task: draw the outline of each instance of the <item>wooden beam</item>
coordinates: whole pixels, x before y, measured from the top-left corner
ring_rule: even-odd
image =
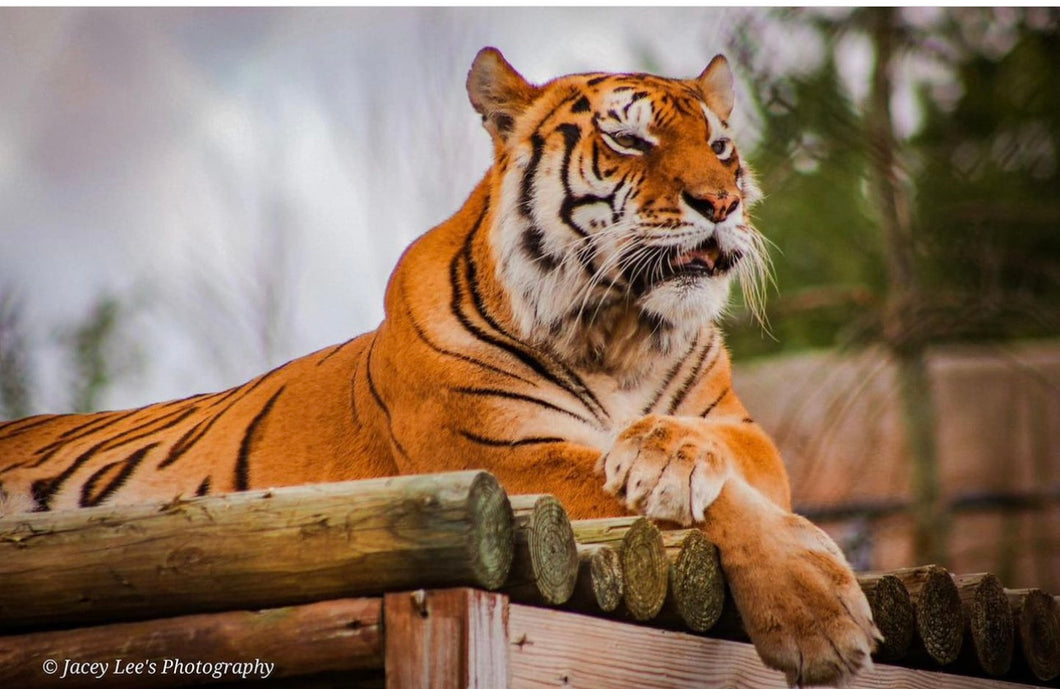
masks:
[[[490,473],[466,472],[305,486],[203,497],[160,505],[128,505],[20,515],[0,520],[0,634],[32,628],[69,626],[210,611],[283,606],[331,598],[378,594],[390,590],[430,586],[470,585],[496,589],[506,580],[513,554],[511,509],[505,493]]]
[[[276,609],[191,615],[156,620],[0,637],[0,686],[24,689],[105,689],[178,687],[213,679],[229,680],[233,683],[343,671],[383,668],[383,645],[381,624],[382,598],[336,600]],[[238,672],[217,663],[245,663]],[[207,662],[221,674],[216,678],[205,671]],[[180,666],[165,661],[181,660]]]
[[[506,596],[474,589],[457,589],[407,592],[387,594],[383,600],[386,635],[386,689],[503,689],[508,687],[508,600]]]
[[[754,687],[758,689],[789,689],[783,674],[764,667],[751,644],[707,638],[610,620],[574,615],[560,611],[512,604],[509,611],[511,689],[568,689],[572,687],[620,687],[624,689],[713,689],[717,687]],[[1019,685],[996,680],[960,676],[877,664],[873,669],[860,673],[850,689],[1013,689]]]

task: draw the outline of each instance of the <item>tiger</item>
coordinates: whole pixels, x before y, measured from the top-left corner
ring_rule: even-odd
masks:
[[[510,494],[552,492],[575,519],[641,514],[666,523],[698,526],[716,546],[743,624],[764,663],[783,672],[791,685],[842,684],[867,667],[880,636],[855,577],[838,547],[822,530],[791,511],[790,485],[779,451],[733,391],[731,362],[719,325],[735,281],[755,304],[768,271],[767,244],[748,213],[762,195],[729,130],[736,90],[727,58],[718,54],[695,79],[674,79],[640,73],[577,73],[531,84],[494,48],[483,48],[472,62],[465,88],[493,143],[493,163],[456,214],[416,239],[400,258],[385,288],[385,315],[378,329],[290,362],[232,389],[123,411],[30,417],[0,425],[0,514],[136,503],[267,487],[470,469],[490,470]]]

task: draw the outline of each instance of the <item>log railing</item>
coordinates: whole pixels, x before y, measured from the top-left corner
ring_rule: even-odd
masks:
[[[783,677],[758,662],[727,591],[717,551],[697,530],[662,531],[646,519],[634,517],[570,522],[561,504],[549,495],[508,497],[489,473],[471,471],[239,493],[144,505],[10,516],[0,520],[0,687],[168,687],[259,679],[326,687],[338,675],[343,686],[438,687],[565,686],[560,668],[585,674],[578,686],[719,686],[729,677],[754,677],[753,686],[784,686]],[[1060,682],[1060,621],[1057,599],[1039,590],[1006,590],[993,574],[952,575],[939,566],[858,575],[886,641],[876,652],[877,668],[860,676],[855,686],[987,687]],[[650,652],[651,662],[636,662],[631,654]]]

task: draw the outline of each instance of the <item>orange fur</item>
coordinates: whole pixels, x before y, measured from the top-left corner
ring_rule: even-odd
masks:
[[[877,633],[860,590],[840,552],[822,531],[791,513],[788,479],[776,448],[733,393],[729,358],[714,322],[723,306],[731,274],[754,280],[764,258],[746,210],[758,197],[753,181],[724,129],[733,104],[732,75],[724,58],[716,58],[696,80],[671,80],[645,75],[574,74],[539,86],[529,84],[493,49],[484,49],[467,78],[470,98],[494,141],[496,162],[454,217],[422,236],[402,256],[387,287],[385,320],[375,332],[301,358],[232,390],[123,412],[32,418],[0,425],[0,513],[151,500],[260,487],[474,468],[489,469],[511,493],[553,492],[575,518],[610,516],[633,510],[667,521],[698,523],[718,546],[736,599],[763,659],[797,683],[843,682],[865,664]]]

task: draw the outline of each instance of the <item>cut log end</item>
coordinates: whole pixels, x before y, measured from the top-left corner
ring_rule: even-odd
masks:
[[[560,605],[568,601],[573,594],[578,574],[578,558],[577,545],[568,515],[560,502],[552,495],[516,496],[511,499],[515,515],[516,537],[515,563],[512,570],[532,580],[537,597],[545,604]]]
[[[967,630],[977,663],[986,674],[997,677],[1005,675],[1011,667],[1014,645],[1013,615],[1003,587],[998,578],[992,574],[986,573],[954,576],[958,588],[968,626]]]
[[[1030,670],[1037,679],[1044,681],[1050,681],[1060,676],[1060,609],[1055,599],[1039,589],[1006,590],[1007,597],[1010,602],[1021,656]]]
[[[635,620],[644,621],[652,619],[659,613],[666,599],[669,575],[669,564],[660,530],[646,518],[639,518],[624,536],[620,554],[625,582],[624,602],[630,614]]]
[[[469,493],[468,509],[471,514],[471,528],[467,544],[469,564],[478,585],[489,590],[494,590],[503,585],[508,576],[514,556],[513,519],[512,509],[506,493],[494,477],[483,471],[475,477]]]
[[[689,629],[698,632],[706,632],[716,623],[721,614],[725,599],[725,583],[717,548],[699,530],[691,530],[686,535],[675,558],[671,564],[670,575],[671,596],[677,612]]]
[[[901,570],[891,573],[900,578],[910,595],[914,608],[917,634],[928,656],[940,665],[946,665],[955,661],[959,655],[963,642],[964,620],[958,588],[945,568],[935,565]]]
[[[878,660],[885,661],[898,660],[906,655],[914,637],[916,623],[913,605],[908,592],[897,577],[885,574],[870,576],[858,576],[859,582],[872,610],[873,618],[884,639],[878,646],[874,655]]]
[[[589,575],[593,594],[596,603],[603,612],[614,612],[623,600],[625,589],[625,585],[620,557],[614,549],[607,546],[599,546],[594,548],[588,560]]]

